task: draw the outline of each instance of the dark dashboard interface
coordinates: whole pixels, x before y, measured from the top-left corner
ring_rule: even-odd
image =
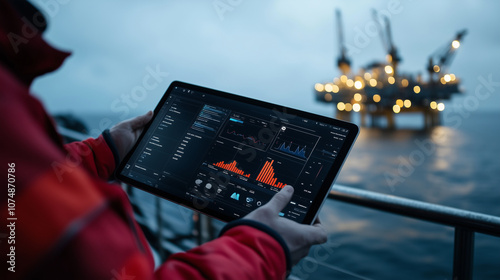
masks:
[[[208,213],[222,213],[223,219],[228,221],[239,218],[269,201],[273,195],[286,185],[292,185],[295,190],[293,198],[280,215],[302,223],[313,203],[322,203],[324,197],[314,200],[328,175],[331,184],[340,168],[341,162],[332,176],[332,168],[349,132],[348,129],[290,114],[284,109],[272,109],[175,85],[161,106],[155,110],[155,118],[131,154],[127,157],[120,175],[138,182],[149,191],[164,197],[176,200],[193,209],[203,210]]]

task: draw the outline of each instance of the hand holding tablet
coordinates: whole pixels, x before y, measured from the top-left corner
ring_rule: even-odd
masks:
[[[311,246],[318,244],[325,243],[327,239],[327,235],[325,230],[321,225],[317,219],[313,225],[305,225],[296,223],[290,220],[281,218],[278,214],[282,211],[291,200],[294,190],[292,186],[285,186],[280,192],[273,196],[273,198],[265,205],[253,211],[243,218],[253,220],[266,225],[275,230],[282,237],[290,251],[292,265],[294,265],[307,255]]]
[[[313,222],[358,134],[358,127],[350,123],[244,97],[180,82],[173,82],[167,90],[155,110],[153,120],[148,123],[135,145],[121,163],[117,171],[118,179],[133,186],[227,222],[242,217],[266,203],[286,185],[292,185],[295,191],[289,203],[279,212],[279,216],[305,224]]]

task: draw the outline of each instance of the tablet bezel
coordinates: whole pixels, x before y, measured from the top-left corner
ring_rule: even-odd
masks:
[[[193,201],[176,196],[125,176],[121,174],[127,163],[141,142],[160,110],[175,87],[191,90],[246,103],[272,110],[276,110],[280,112],[284,111],[288,114],[294,115],[312,120],[329,124],[346,129],[349,131],[339,152],[335,160],[322,184],[302,222],[304,224],[312,224],[316,218],[322,206],[326,199],[330,189],[337,177],[359,133],[359,129],[357,125],[344,121],[323,116],[279,105],[238,95],[178,81],[174,81],[170,85],[154,110],[154,117],[145,127],[133,147],[120,163],[115,172],[116,178],[122,182],[168,200],[225,222],[236,220],[235,217],[207,208],[198,209]]]

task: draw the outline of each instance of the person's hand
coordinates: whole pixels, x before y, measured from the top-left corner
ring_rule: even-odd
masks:
[[[121,161],[134,145],[141,133],[145,125],[152,119],[153,113],[151,110],[144,115],[140,116],[127,120],[121,122],[117,124],[110,129],[110,134],[116,146],[120,159]]]
[[[248,219],[260,222],[270,227],[280,234],[288,246],[291,256],[292,265],[297,264],[301,259],[307,255],[311,246],[317,244],[325,243],[327,240],[327,235],[325,230],[317,219],[314,225],[308,225],[300,224],[289,219],[279,216],[279,214],[291,199],[294,191],[293,187],[289,186],[285,186],[280,192],[275,195],[268,203],[246,215],[243,219]]]

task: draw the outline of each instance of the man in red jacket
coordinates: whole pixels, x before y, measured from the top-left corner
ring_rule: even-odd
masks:
[[[96,138],[64,145],[43,105],[28,92],[31,82],[38,76],[57,69],[69,54],[51,48],[40,36],[46,26],[45,18],[26,1],[0,0],[0,110],[1,118],[0,163],[8,186],[1,191],[0,220],[8,225],[1,228],[0,252],[3,257],[0,279],[207,279],[283,279],[293,265],[306,255],[312,245],[326,242],[326,233],[319,223],[312,226],[302,225],[277,215],[289,201],[293,192],[293,187],[286,187],[268,203],[241,219],[228,224],[217,239],[186,252],[173,255],[155,271],[152,255],[146,239],[134,219],[132,209],[126,195],[118,185],[107,183],[119,160],[132,146],[143,127],[151,118],[152,113],[121,123]]]

